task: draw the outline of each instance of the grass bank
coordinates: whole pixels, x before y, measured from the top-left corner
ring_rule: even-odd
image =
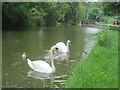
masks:
[[[79,61],[73,66],[74,68],[73,72],[70,75],[65,85],[66,88],[118,88],[118,31],[114,30],[106,30],[104,31],[99,33],[96,44],[93,48],[91,52],[87,58],[85,60],[83,59]]]
[[[106,23],[107,24],[102,23],[101,24],[97,24],[97,25],[110,27],[110,29],[120,30],[120,23],[119,25],[115,25]]]

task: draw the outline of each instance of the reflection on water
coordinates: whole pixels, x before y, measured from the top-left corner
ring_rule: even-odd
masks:
[[[50,82],[51,86],[50,84],[51,88],[55,87],[56,88],[56,85],[54,86],[53,82],[54,83],[58,83],[63,84],[67,81],[65,80],[61,80],[61,78],[63,78],[67,76],[68,75],[55,76],[55,74],[43,73],[38,72],[31,70],[29,70],[28,73],[28,77],[30,77],[34,79],[39,79],[44,81],[50,79],[48,80],[52,80],[50,81],[51,83]],[[57,87],[58,87],[58,86],[57,85]]]
[[[68,54],[70,53],[63,52],[59,52],[61,53],[53,54],[53,57],[51,57],[55,60],[61,61],[66,60],[68,60],[70,55]],[[50,60],[50,53],[47,53],[44,57],[45,60]]]
[[[90,52],[91,48],[95,43],[96,36],[94,35],[100,30],[97,28],[93,27],[89,27],[69,26],[57,26],[55,27],[43,27],[35,29],[27,30],[29,29],[20,29],[3,31],[3,42],[2,71],[2,80],[3,78],[2,87],[5,88],[44,88],[53,87],[57,88],[64,87],[65,82],[66,82],[70,72],[72,68],[73,69],[72,65],[77,61],[83,58],[87,57],[88,53]],[[56,60],[54,60],[56,69],[56,73],[52,74],[49,74],[39,73],[31,70],[28,65],[26,60],[22,60],[21,56],[23,53],[24,51],[27,55],[29,59],[29,57],[33,60],[43,60],[49,63],[50,63],[50,60],[44,57],[49,57],[48,51],[47,53],[46,50],[49,50],[51,46],[52,46],[58,42],[64,42],[64,44],[67,40],[71,40],[70,51],[70,53],[68,54],[64,54],[64,52],[62,56],[55,56]]]
[[[85,41],[84,50],[82,56],[82,58],[87,58],[87,57],[91,50],[93,46],[96,42],[96,35],[100,30],[100,29],[93,27],[89,27],[85,29],[86,34]]]
[[[87,27],[86,29],[85,27],[85,32],[91,34],[97,34],[100,30],[100,29],[93,27]]]
[[[31,70],[28,72],[28,77],[31,77],[35,79],[42,79],[40,80],[45,79],[53,79],[54,78],[53,74],[46,73],[42,73]]]

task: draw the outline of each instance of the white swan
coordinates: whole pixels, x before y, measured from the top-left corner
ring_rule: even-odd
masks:
[[[69,52],[69,43],[72,41],[68,40],[67,39],[67,43],[66,46],[63,42],[59,42],[55,45],[56,47],[56,51],[59,52],[65,52],[65,53]]]
[[[55,47],[56,46],[52,46],[50,51],[51,59],[51,66],[47,63],[44,61],[40,60],[34,61],[29,60],[31,59],[27,59],[28,63],[28,64],[32,70],[33,69],[35,71],[45,73],[54,73],[55,71],[55,67],[53,59],[53,51]]]
[[[66,46],[63,42],[59,42],[55,45],[56,47],[54,50],[53,59],[56,60],[62,60],[60,61],[65,60],[67,60],[69,57],[69,43],[72,41],[68,40],[67,39],[67,43]],[[45,60],[49,60],[50,58],[50,51],[46,51],[48,52],[44,57]]]

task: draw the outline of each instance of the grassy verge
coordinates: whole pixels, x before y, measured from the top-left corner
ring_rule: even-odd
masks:
[[[100,23],[102,24],[98,24],[96,25],[107,26],[118,26],[120,25],[116,25],[105,23],[107,24],[104,23]]]
[[[96,45],[93,48],[91,52],[88,57],[84,60],[82,60],[78,61],[75,65],[75,67],[73,71],[68,79],[68,80],[65,85],[66,88],[118,88],[118,31],[110,30],[109,32],[108,30],[106,31],[100,32],[98,36],[98,41]]]
[[[115,25],[106,23],[107,24],[102,23],[101,24],[97,24],[97,25],[104,26],[114,27],[117,28],[115,27],[120,27],[120,23],[119,25]]]

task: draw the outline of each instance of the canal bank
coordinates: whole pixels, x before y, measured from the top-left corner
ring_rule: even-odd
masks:
[[[66,88],[118,88],[118,31],[116,30],[110,30],[104,29],[104,31],[99,33],[97,37],[97,42],[96,44],[91,51],[87,58],[83,59],[81,59],[77,62],[75,63],[73,67],[73,71],[71,72],[69,77],[65,85]]]
[[[97,25],[106,27],[106,26],[110,28],[108,29],[115,30],[120,30],[120,25],[107,24],[98,24]]]

